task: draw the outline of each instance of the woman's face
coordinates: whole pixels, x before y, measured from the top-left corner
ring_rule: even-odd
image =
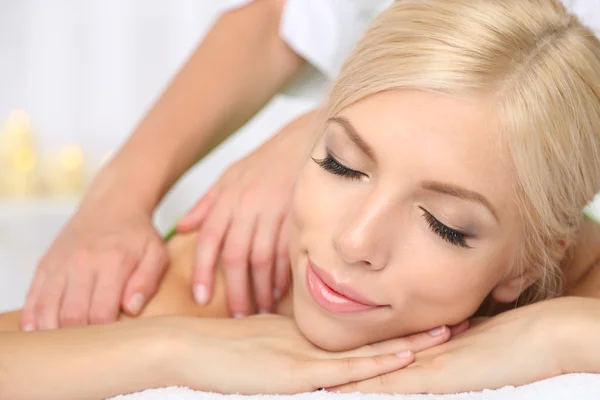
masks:
[[[314,344],[332,350],[341,350],[430,329],[441,325],[458,323],[471,316],[490,293],[501,298],[511,297],[521,284],[510,270],[524,230],[514,201],[514,181],[505,144],[501,141],[496,121],[487,102],[476,99],[469,101],[417,90],[394,90],[373,95],[347,108],[328,122],[324,134],[303,169],[296,186],[293,202],[291,253],[294,283],[294,312],[300,329]]]

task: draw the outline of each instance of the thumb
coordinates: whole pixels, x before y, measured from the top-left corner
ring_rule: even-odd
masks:
[[[122,308],[127,315],[132,316],[138,316],[147,303],[154,295],[163,276],[167,266],[168,256],[164,243],[162,241],[159,243],[154,243],[148,247],[142,259],[127,281],[122,300]]]
[[[178,233],[186,233],[198,229],[214,205],[217,197],[216,189],[213,188],[204,195],[188,213],[177,222],[176,228]]]

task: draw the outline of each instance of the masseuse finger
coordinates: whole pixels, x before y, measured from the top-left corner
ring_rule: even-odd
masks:
[[[132,269],[134,261],[125,254],[113,254],[105,256],[98,260],[103,265],[96,269],[98,272],[91,300],[91,304],[89,314],[89,320],[91,324],[100,324],[113,322],[117,320],[119,315],[121,300],[126,279]]]
[[[339,354],[340,357],[351,356],[360,357],[377,355],[382,354],[388,354],[405,350],[410,350],[416,353],[446,342],[450,339],[451,335],[450,329],[444,326],[430,330],[429,332],[424,332],[401,338],[392,339],[365,346],[360,348]]]
[[[306,371],[308,375],[308,380],[313,384],[314,389],[341,385],[351,382],[364,380],[384,374],[392,372],[410,365],[414,360],[414,354],[408,351],[404,351],[396,354],[379,355],[372,357],[361,357],[313,361]]]
[[[273,297],[275,302],[279,300],[283,296],[284,296],[289,286],[291,273],[291,268],[289,256],[289,235],[290,223],[289,214],[285,216],[285,217],[280,227],[276,246],[275,265],[275,272]]]
[[[147,245],[142,259],[128,279],[123,293],[121,307],[129,316],[137,316],[146,304],[148,300],[153,297],[163,276],[166,269],[168,258],[167,252],[164,243],[158,240]]]
[[[92,293],[94,286],[95,275],[94,270],[90,269],[79,270],[71,270],[67,277],[65,290],[59,312],[59,321],[60,327],[84,326],[88,324],[88,315]]]
[[[455,336],[464,332],[473,327],[472,321],[466,320],[456,325],[454,325],[450,327],[452,336]]]
[[[252,310],[249,282],[249,268],[248,264],[253,232],[256,221],[256,216],[246,208],[241,208],[232,220],[230,229],[228,231],[223,248],[221,259],[226,285],[226,292],[229,310],[234,317],[241,317],[250,315]]]
[[[198,233],[197,240],[195,260],[193,270],[193,293],[195,301],[200,305],[207,305],[211,299],[214,287],[215,270],[224,237],[231,221],[232,210],[226,199],[222,199],[210,212],[203,223]]]
[[[58,326],[58,313],[64,291],[66,279],[63,273],[51,278],[45,280],[39,296],[34,307],[34,311],[36,318],[36,325],[38,329],[45,330],[56,329]]]
[[[39,296],[45,277],[44,269],[39,268],[35,275],[30,288],[27,294],[25,304],[22,313],[20,325],[21,330],[26,331],[32,331],[37,329],[35,313],[35,306],[38,300]]]
[[[275,253],[276,237],[281,220],[281,216],[274,216],[267,214],[261,216],[258,221],[253,240],[250,261],[255,300],[258,307],[261,313],[271,312],[273,307],[274,260]]]
[[[178,221],[176,227],[178,232],[185,233],[198,229],[215,204],[218,192],[218,188],[214,187],[205,193],[192,209],[183,217]]]

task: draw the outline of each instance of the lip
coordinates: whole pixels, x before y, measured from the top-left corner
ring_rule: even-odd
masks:
[[[352,289],[344,285],[338,283],[328,274],[314,265],[309,260],[307,264],[306,280],[308,290],[311,296],[322,308],[335,314],[349,314],[367,311],[382,307],[382,306],[367,299]]]

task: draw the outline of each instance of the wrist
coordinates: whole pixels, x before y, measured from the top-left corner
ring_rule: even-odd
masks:
[[[159,195],[152,188],[152,184],[149,179],[143,179],[125,165],[116,162],[112,162],[107,165],[97,174],[82,201],[82,206],[91,205],[96,209],[100,203],[103,209],[127,210],[128,213],[133,210],[142,212],[151,215],[160,200]]]
[[[186,356],[189,357],[190,347],[188,338],[189,334],[184,325],[179,322],[180,317],[149,317],[141,320],[134,320],[133,323],[142,322],[144,334],[136,340],[136,353],[142,356],[144,365],[143,370],[145,377],[152,387],[187,386],[182,371],[182,365]]]
[[[159,349],[153,358],[154,372],[159,378],[162,386],[174,386],[189,387],[197,390],[214,391],[215,387],[211,377],[211,371],[223,357],[219,353],[224,346],[221,342],[222,337],[219,323],[212,319],[171,316],[167,317],[160,317],[161,334],[158,340],[161,344]]]

